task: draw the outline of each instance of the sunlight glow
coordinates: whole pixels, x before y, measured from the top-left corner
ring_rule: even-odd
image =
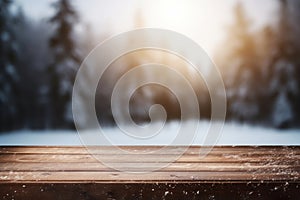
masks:
[[[232,7],[239,0],[147,0],[113,0],[109,1],[95,0],[82,1],[78,0],[74,0],[75,7],[79,10],[81,19],[84,24],[91,24],[94,30],[107,36],[129,31],[136,27],[135,21],[136,13],[140,11],[144,23],[144,27],[162,28],[176,31],[185,35],[196,41],[200,45],[212,56],[217,45],[224,39],[225,29],[226,25],[230,24],[232,17]],[[243,0],[247,12],[253,20],[253,25],[260,25],[265,23],[272,14],[276,5],[273,0]],[[35,1],[36,0],[16,0],[18,3],[30,17],[37,19],[41,19],[49,17],[52,13],[52,9],[49,9],[52,0]],[[103,40],[99,38],[99,43]]]
[[[185,35],[189,37],[195,41],[207,51],[212,52],[214,47],[221,39],[223,35],[221,32],[222,30],[221,24],[223,24],[230,19],[230,9],[225,3],[213,0],[209,1],[201,1],[191,0],[187,1],[179,0],[162,0],[155,3],[155,4],[151,1],[141,1],[144,3],[139,7],[142,11],[145,22],[145,26],[148,27],[162,28],[171,30],[176,31]]]
[[[153,21],[157,23],[166,25],[170,24],[174,24],[175,25],[180,27],[178,28],[185,28],[191,24],[187,23],[192,19],[194,18],[192,10],[192,4],[189,2],[181,1],[164,0],[160,1],[156,4],[154,10],[155,8],[156,12],[152,12],[149,17],[149,21]]]

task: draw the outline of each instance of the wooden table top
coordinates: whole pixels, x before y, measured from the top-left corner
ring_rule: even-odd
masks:
[[[253,147],[241,146],[231,147],[227,146],[219,147],[214,147],[208,155],[202,158],[198,155],[200,147],[193,146],[188,148],[186,152],[174,162],[168,164],[169,158],[173,156],[169,152],[178,153],[181,147],[167,147],[173,151],[169,151],[167,155],[163,153],[156,154],[155,152],[161,147],[156,146],[136,147],[132,146],[130,147],[121,147],[125,153],[121,155],[111,147],[95,147],[96,157],[92,155],[83,147],[0,147],[0,183],[12,183],[16,182],[29,183],[83,183],[111,183],[120,182],[139,183],[176,182],[205,182],[209,181],[238,182],[254,181],[263,182],[299,182],[300,174],[300,147]],[[105,163],[101,163],[97,158],[101,158],[108,162],[118,166],[123,166],[124,171],[120,171],[111,167]],[[164,163],[164,167],[155,171],[147,170],[147,166],[159,166]],[[141,173],[138,169],[143,166],[146,171]],[[136,168],[138,173],[134,173]],[[130,172],[126,171],[127,168]]]

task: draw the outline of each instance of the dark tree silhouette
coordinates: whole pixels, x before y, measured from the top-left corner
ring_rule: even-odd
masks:
[[[300,32],[300,25],[299,27],[300,21],[300,1],[298,0],[291,0],[290,3],[292,19],[292,24],[293,40],[294,46],[296,43],[296,54],[298,55],[295,55],[296,67],[296,74],[300,74],[300,42],[299,38]],[[298,91],[297,96],[293,101],[294,101],[293,104],[294,105],[296,114],[295,118],[295,122],[299,127],[300,125],[300,103],[299,105],[300,99],[300,91],[299,93],[300,87],[300,76],[296,76],[297,82]]]
[[[250,23],[244,11],[242,4],[238,3],[234,9],[234,23],[229,27],[226,41],[222,49],[222,53],[225,55],[218,65],[219,65],[224,79],[227,91],[228,105],[228,113],[229,117],[243,121],[252,121],[256,119],[259,113],[260,108],[257,100],[259,93],[260,76],[261,74],[257,61],[257,52],[254,37],[250,31]]]
[[[30,20],[23,11],[21,7],[20,7],[15,14],[16,22],[14,29],[16,40],[18,44],[20,53],[18,61],[20,80],[18,86],[19,89],[18,96],[21,100],[20,104],[21,108],[18,120],[22,127],[28,129],[41,129],[46,128],[48,117],[45,111],[49,104],[47,96],[47,90],[48,76],[46,68],[47,68],[50,62],[50,54],[47,41],[53,30],[49,28],[49,24],[43,22],[43,20],[39,21],[34,21]]]
[[[52,5],[56,10],[55,15],[49,20],[55,27],[54,35],[50,38],[49,45],[52,51],[53,55],[53,62],[48,69],[50,77],[50,88],[49,92],[51,103],[50,111],[51,119],[51,127],[58,128],[68,128],[73,125],[72,119],[71,108],[71,100],[72,88],[76,73],[79,66],[80,61],[80,57],[76,51],[76,44],[73,38],[73,30],[75,25],[78,20],[78,16],[75,10],[71,4],[69,0],[60,0]]]
[[[18,95],[19,74],[17,65],[18,63],[18,44],[16,43],[15,36],[13,29],[15,22],[14,18],[10,11],[10,6],[13,1],[7,0],[1,0],[0,3],[0,125],[0,130],[11,129],[19,128],[18,118],[19,110],[19,106],[20,100],[17,95]]]
[[[297,44],[293,37],[292,22],[287,0],[280,0],[280,6],[278,23],[276,28],[276,34],[275,49],[271,49],[269,50],[275,52],[270,59],[271,61],[269,67],[268,78],[269,76],[269,87],[268,91],[270,98],[272,106],[271,115],[271,121],[273,125],[279,128],[286,128],[293,124],[296,118],[295,107],[296,105],[293,104],[299,95],[299,87],[297,81],[297,65],[298,59]]]

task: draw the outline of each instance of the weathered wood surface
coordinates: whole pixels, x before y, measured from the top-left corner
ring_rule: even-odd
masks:
[[[199,147],[191,147],[176,161],[157,171],[144,173],[129,173],[112,169],[100,162],[83,147],[0,147],[0,194],[3,199],[29,199],[37,195],[45,199],[151,199],[255,199],[298,199],[300,192],[300,147],[238,147],[216,147],[204,158],[199,157]],[[150,154],[161,147],[145,147],[121,147],[126,153],[118,156],[112,147],[96,147],[96,154],[107,161],[119,164],[134,171],[135,167],[145,167],[167,162],[168,158],[179,151],[181,147],[170,147],[169,154]]]

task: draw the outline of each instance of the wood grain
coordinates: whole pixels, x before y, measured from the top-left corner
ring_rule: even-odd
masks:
[[[197,180],[201,181],[212,180],[291,180],[295,181],[299,180],[300,164],[300,147],[216,147],[206,156],[202,158],[198,155],[200,147],[191,147],[181,156],[173,162],[171,162],[181,150],[180,147],[168,147],[167,155],[161,152],[157,155],[157,150],[163,147],[150,147],[132,146],[130,147],[120,147],[125,151],[121,154],[111,147],[93,147],[97,155],[90,155],[86,148],[82,147],[4,147],[0,148],[0,181],[5,182],[20,181],[29,182],[37,180],[41,182],[55,181],[59,182],[94,181],[128,181],[132,182],[137,181],[170,181],[175,180],[180,181]],[[133,171],[136,169],[138,173],[141,167],[145,170],[150,170],[154,167],[159,166],[163,163],[166,167],[154,172],[141,174],[121,172],[108,166],[100,162],[99,159],[109,164],[120,166],[125,170]]]
[[[300,189],[300,147],[248,147],[244,146],[230,147],[214,147],[210,153],[204,157],[199,156],[200,147],[190,147],[173,162],[169,162],[180,153],[183,147],[168,147],[167,151],[157,152],[163,147],[155,146],[132,146],[128,147],[120,147],[123,151],[118,153],[113,147],[93,147],[94,156],[84,147],[0,147],[0,198],[5,199],[33,199],[38,195],[44,199],[159,199],[297,199]],[[98,159],[104,160],[110,164],[132,172],[119,171],[100,161]],[[165,167],[155,171],[151,171],[153,167],[159,166],[165,163]],[[146,172],[139,172],[140,168],[150,171]]]

